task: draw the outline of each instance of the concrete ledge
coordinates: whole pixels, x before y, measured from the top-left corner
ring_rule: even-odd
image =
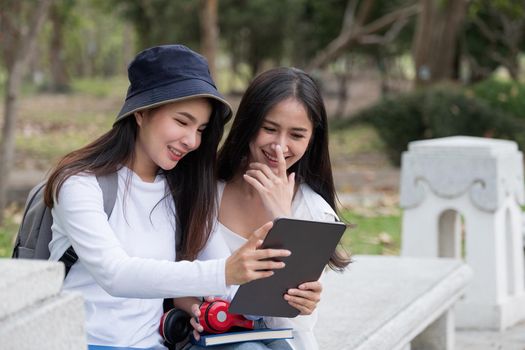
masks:
[[[7,259],[0,259],[0,349],[27,350],[37,349],[42,350],[58,350],[87,349],[84,325],[84,303],[81,294],[75,293],[60,293],[64,277],[64,267],[61,263],[37,260]]]
[[[47,298],[57,295],[61,289],[64,277],[64,266],[60,263],[36,260],[12,259],[0,259],[0,295],[2,300],[0,300],[0,319],[6,316],[14,313]]]
[[[321,349],[350,349],[369,350],[387,349],[392,350],[409,348],[411,342],[416,338],[413,349],[417,349],[416,344],[426,344],[424,349],[450,349],[453,344],[453,315],[449,311],[453,304],[459,299],[472,276],[472,272],[470,268],[458,260],[448,259],[369,256],[356,256],[348,271],[344,274],[328,273],[323,282],[324,286],[323,298],[319,306],[319,317],[315,332]],[[423,339],[420,334],[436,338],[434,339]]]
[[[83,297],[77,293],[64,293],[27,308],[20,312],[0,320],[0,343],[2,349],[30,350],[34,349],[45,350],[58,350],[87,349],[84,327]]]

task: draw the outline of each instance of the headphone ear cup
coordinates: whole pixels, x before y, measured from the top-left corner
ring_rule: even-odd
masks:
[[[200,311],[200,315],[198,318],[199,325],[200,323],[204,330],[204,331],[209,333],[211,331],[208,325],[207,316],[207,309],[214,303],[212,302],[204,302],[199,306]]]
[[[206,332],[211,333],[223,333],[231,328],[231,318],[227,312],[229,303],[220,299],[218,299],[208,303],[203,303],[200,308],[201,314],[199,321],[203,327]]]
[[[174,308],[165,313],[161,322],[161,334],[167,343],[171,344],[175,344],[182,341],[187,338],[187,337],[191,331],[190,322],[190,315],[184,311],[179,309]]]

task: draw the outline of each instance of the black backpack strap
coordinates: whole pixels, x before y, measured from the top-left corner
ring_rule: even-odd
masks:
[[[103,202],[104,210],[107,215],[108,219],[111,215],[113,208],[115,204],[118,190],[118,177],[117,173],[113,173],[105,175],[97,176],[97,180],[100,187],[102,191],[103,197]],[[78,259],[78,256],[71,245],[63,254],[59,261],[63,262],[65,266],[65,276],[67,276],[68,272]]]
[[[65,267],[65,274],[64,279],[66,275],[67,276],[68,272],[78,259],[78,257],[72,246],[70,246],[64,253],[60,259],[58,260],[64,263]]]

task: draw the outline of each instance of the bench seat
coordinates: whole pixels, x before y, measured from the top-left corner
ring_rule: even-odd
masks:
[[[454,348],[454,322],[453,305],[462,295],[472,275],[472,270],[460,260],[449,259],[373,256],[353,256],[353,262],[345,273],[328,272],[323,281],[324,291],[318,309],[318,321],[314,331],[321,349],[395,350],[400,349],[450,350]]]

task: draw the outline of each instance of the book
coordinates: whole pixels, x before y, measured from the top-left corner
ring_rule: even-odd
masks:
[[[289,339],[293,338],[292,332],[292,328],[278,328],[280,329],[262,328],[264,329],[244,330],[246,329],[236,330],[230,330],[229,332],[218,334],[201,334],[198,342],[192,336],[192,343],[203,347],[247,341],[270,340],[285,339]]]
[[[274,270],[274,274],[267,278],[255,280],[240,286],[229,306],[229,312],[238,314],[264,316],[285,317],[291,318],[297,316],[301,312],[287,303],[283,296],[289,288],[297,288],[301,283],[318,280],[322,273],[347,227],[343,222],[326,222],[302,220],[286,218],[278,218],[264,240],[261,248],[289,249],[292,254],[288,257],[282,258],[286,265],[283,269]]]

